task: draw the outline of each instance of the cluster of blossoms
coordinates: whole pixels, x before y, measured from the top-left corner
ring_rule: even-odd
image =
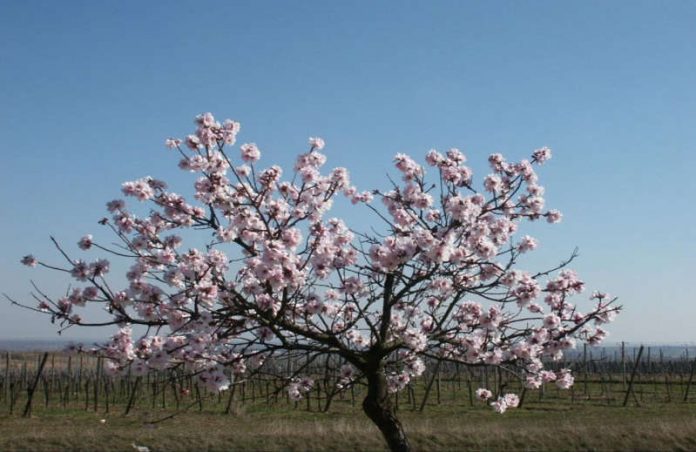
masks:
[[[523,221],[541,220],[556,224],[563,217],[557,210],[547,210],[535,167],[548,161],[552,153],[547,147],[534,151],[531,159],[508,163],[500,153],[489,156],[491,173],[483,179],[483,192],[475,191],[473,173],[460,150],[428,151],[424,167],[406,154],[397,154],[393,162],[403,181],[387,191],[360,191],[352,185],[346,168],[325,169],[324,140],[310,137],[308,151],[299,155],[289,179],[278,166],[260,167],[262,152],[255,143],[242,143],[238,153],[231,153],[241,126],[231,119],[219,123],[209,112],[196,118],[196,132],[183,139],[168,138],[165,145],[181,155],[180,169],[197,174],[192,201],[169,190],[165,182],[149,177],[122,184],[123,195],[154,207],[146,216],[135,215],[120,198],[106,204],[111,217],[101,220],[121,239],[124,249],[114,250],[98,244],[90,234],[77,242],[81,251],[100,250],[131,259],[126,286],[117,290],[105,280],[111,264],[102,258],[89,263],[64,254],[70,265],[65,270],[83,286],[57,301],[43,296],[39,309],[67,325],[91,325],[73,311],[93,301],[102,304],[120,329],[109,343],[98,349],[107,358],[111,372],[140,372],[186,366],[212,391],[226,390],[236,377],[258,370],[275,354],[302,350],[311,356],[338,355],[344,364],[337,371],[336,387],[343,388],[365,379],[384,382],[387,392],[398,392],[426,370],[424,358],[453,361],[473,365],[508,365],[520,371],[530,389],[552,381],[564,389],[574,382],[568,369],[555,373],[544,369],[544,360],[558,360],[580,340],[597,345],[607,334],[600,326],[612,320],[618,311],[613,298],[598,292],[591,297],[597,303],[583,314],[569,299],[583,291],[585,285],[572,270],[557,268],[548,272],[532,273],[516,268],[518,256],[538,248],[538,241],[530,236],[514,237]],[[339,195],[376,213],[384,223],[384,233],[357,233],[343,220],[326,215]],[[297,374],[287,377],[289,396],[295,401],[312,388],[312,380]],[[212,238],[202,248],[186,248],[180,231],[206,229]],[[513,394],[506,394],[489,404],[500,413],[520,403]],[[46,265],[29,254],[21,260],[27,266]],[[158,332],[133,338],[134,326]],[[493,394],[480,389],[479,398],[490,400]],[[428,182],[428,173],[435,174],[439,183]]]
[[[545,383],[555,382],[556,386],[562,389],[568,389],[574,384],[574,377],[569,369],[564,368],[557,372],[547,370],[543,370],[533,375],[528,376],[525,382],[525,386],[531,389],[538,389]]]
[[[399,355],[400,366],[394,366],[401,369],[397,372],[395,371],[387,376],[387,385],[388,392],[393,393],[401,391],[410,383],[412,378],[420,377],[424,372],[426,368],[422,359],[418,357],[413,351],[402,351]]]
[[[496,399],[489,402],[490,406],[497,412],[502,414],[509,408],[515,408],[519,406],[520,400],[518,396],[512,393],[508,393],[499,397]],[[482,401],[487,402],[493,398],[493,394],[490,390],[483,388],[479,388],[476,392],[476,397]]]
[[[288,394],[291,400],[295,401],[299,401],[303,398],[303,394],[310,392],[314,385],[314,381],[308,377],[304,377],[300,379],[294,379],[288,386]]]

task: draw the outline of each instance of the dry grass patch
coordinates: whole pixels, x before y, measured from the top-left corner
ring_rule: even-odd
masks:
[[[252,411],[234,416],[211,413],[188,412],[154,425],[147,423],[154,418],[144,413],[127,417],[75,410],[68,412],[43,412],[30,419],[6,416],[0,417],[0,451],[31,450],[80,450],[133,451],[132,444],[145,445],[153,451],[224,450],[313,451],[384,450],[384,444],[376,428],[369,423],[357,409],[324,414],[288,409]],[[435,407],[423,413],[404,411],[400,413],[416,450],[696,450],[696,408],[686,404],[671,404],[627,408],[600,406],[579,406],[571,410],[566,407],[531,403],[525,408],[499,416],[487,409]]]

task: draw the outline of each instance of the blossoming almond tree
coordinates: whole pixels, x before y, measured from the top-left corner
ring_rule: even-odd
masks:
[[[566,266],[571,259],[550,270],[533,273],[516,268],[519,256],[538,247],[532,236],[514,237],[520,222],[541,220],[557,224],[562,214],[544,208],[543,192],[534,169],[552,157],[549,148],[534,150],[531,159],[512,164],[496,153],[488,157],[492,172],[483,179],[483,191],[476,190],[465,156],[455,148],[443,154],[431,149],[424,158],[429,170],[405,154],[396,154],[394,161],[402,180],[386,190],[357,191],[344,168],[321,172],[326,161],[321,138],[309,138],[309,151],[300,155],[288,179],[279,166],[260,166],[260,149],[251,142],[232,152],[240,126],[230,119],[220,123],[208,112],[196,118],[197,130],[183,140],[169,138],[165,145],[181,155],[180,168],[197,174],[193,201],[169,191],[164,181],[148,177],[123,184],[123,195],[152,205],[149,215],[140,217],[128,210],[124,200],[112,200],[107,205],[111,218],[102,220],[120,239],[120,248],[97,244],[89,234],[78,241],[81,250],[101,250],[132,261],[125,288],[106,280],[111,263],[101,258],[90,262],[70,256],[56,243],[68,266],[60,267],[26,256],[22,263],[67,271],[81,286],[58,300],[38,292],[39,309],[66,326],[119,326],[112,340],[99,348],[111,372],[142,372],[186,366],[212,391],[226,390],[231,383],[224,369],[229,368],[235,378],[264,369],[264,360],[274,355],[301,352],[311,360],[327,356],[336,357],[337,390],[359,383],[368,386],[362,409],[381,431],[391,450],[409,450],[409,442],[392,406],[392,396],[425,370],[424,357],[473,365],[493,365],[519,376],[533,389],[548,381],[567,389],[574,381],[569,369],[554,372],[543,368],[546,361],[559,359],[580,340],[598,344],[607,333],[599,326],[612,320],[620,308],[607,294],[596,292],[582,311],[570,302],[570,297],[583,291],[584,283]],[[346,196],[356,208],[373,215],[375,232],[354,231],[342,219],[327,217],[336,196]],[[480,388],[476,395],[500,413],[519,404],[518,396]],[[301,368],[285,376],[290,397],[297,400],[313,387]],[[202,249],[184,247],[179,231],[192,228],[210,239]],[[105,321],[84,319],[77,311],[88,304],[101,304],[111,316]],[[146,332],[136,339],[132,325]]]

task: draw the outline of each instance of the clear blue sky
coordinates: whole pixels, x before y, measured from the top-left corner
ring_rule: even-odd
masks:
[[[104,202],[118,196],[121,182],[146,175],[172,179],[183,188],[190,181],[175,168],[176,159],[161,146],[164,138],[189,132],[193,115],[205,111],[242,121],[241,141],[256,141],[268,159],[288,164],[310,136],[324,136],[331,165],[348,167],[360,188],[382,186],[394,152],[421,154],[431,148],[459,147],[469,156],[479,177],[488,174],[483,162],[489,153],[499,151],[518,159],[544,144],[554,148],[554,159],[540,172],[549,204],[565,212],[564,224],[532,229],[543,245],[533,264],[553,265],[578,245],[582,256],[575,266],[590,286],[620,296],[627,310],[612,327],[610,341],[696,342],[696,303],[692,287],[696,266],[696,214],[694,209],[696,154],[696,3],[676,1],[376,2],[245,2],[219,1],[103,2],[3,0],[0,4],[0,127],[2,155],[0,289],[17,298],[27,298],[32,277],[54,294],[64,290],[67,282],[48,272],[27,270],[17,262],[26,252],[59,261],[48,240],[49,233],[71,246],[86,232],[109,238],[95,223],[104,213]],[[45,319],[2,303],[0,307],[0,337],[45,338],[56,334]],[[80,331],[71,336],[97,337],[100,333]]]

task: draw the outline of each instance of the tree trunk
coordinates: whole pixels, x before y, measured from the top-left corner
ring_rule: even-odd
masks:
[[[372,420],[382,433],[391,451],[397,452],[409,452],[411,448],[402,425],[396,416],[387,389],[387,382],[384,374],[378,371],[377,373],[367,375],[368,385],[368,392],[363,402],[363,409],[367,416]]]

